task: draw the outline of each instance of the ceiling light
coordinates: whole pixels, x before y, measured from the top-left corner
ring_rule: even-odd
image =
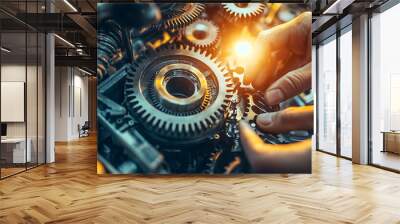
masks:
[[[78,67],[78,71],[79,70],[84,73],[90,76],[94,75],[93,74],[85,70]]]
[[[65,39],[60,36],[56,34],[53,35],[63,42],[69,46],[73,48],[75,48],[75,45]]]
[[[65,4],[67,4],[74,12],[78,12],[78,10],[67,0],[63,0]]]
[[[2,47],[0,48],[2,52],[3,51],[7,53],[10,53],[12,51],[6,48]]]
[[[348,6],[354,2],[354,0],[337,0],[327,8],[322,14],[326,15],[329,14],[342,14],[344,9],[348,7]]]

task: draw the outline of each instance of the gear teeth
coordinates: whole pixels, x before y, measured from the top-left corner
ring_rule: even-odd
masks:
[[[219,28],[212,22],[208,20],[202,19],[201,18],[196,20],[196,18],[192,17],[191,20],[195,20],[195,21],[193,22],[182,30],[182,34],[188,41],[191,45],[201,49],[205,49],[210,47],[216,44],[219,39]],[[207,36],[205,38],[201,39],[198,38],[193,35],[195,31],[196,31],[199,24],[203,25],[208,27],[209,32]]]
[[[217,118],[221,116],[221,113],[220,108],[218,111],[214,112],[214,116]]]
[[[207,123],[204,119],[202,122],[201,120],[201,126],[203,129],[207,129]]]
[[[191,122],[188,126],[188,130],[191,134],[192,133],[194,132],[194,128],[192,123]]]
[[[232,78],[232,74],[228,72],[225,72],[223,76],[226,77]]]
[[[187,124],[183,124],[182,127],[185,134],[187,134],[189,132],[189,128]]]
[[[199,131],[201,131],[201,129],[199,125],[199,123],[194,123],[194,127],[196,132]]]
[[[168,14],[164,16],[167,18],[165,22],[157,24],[151,27],[150,30],[171,29],[177,29],[182,28],[195,20],[201,14],[205,7],[204,4],[198,3],[176,3],[181,5],[178,6],[174,8],[176,9],[170,9],[169,8],[170,12],[165,12]],[[165,3],[163,4],[167,4],[169,3]]]
[[[163,123],[165,124],[164,131],[165,132],[170,132],[172,128],[171,129],[172,123]]]
[[[208,138],[211,129],[218,128],[222,121],[228,105],[232,96],[229,92],[232,90],[232,77],[230,73],[225,71],[225,66],[211,54],[204,50],[195,46],[181,45],[170,45],[158,48],[157,51],[147,52],[144,58],[138,63],[133,64],[127,69],[128,73],[126,79],[124,91],[125,95],[125,101],[129,111],[143,126],[150,134],[161,138],[182,140],[195,138],[204,140]],[[156,92],[152,88],[150,83],[154,82],[154,77],[149,77],[148,74],[142,74],[139,72],[148,71],[148,65],[154,65],[153,61],[162,55],[170,57],[184,55],[190,58],[200,60],[207,65],[208,69],[215,77],[217,84],[219,94],[215,95],[215,91],[211,85],[207,90],[203,102],[197,111],[191,111],[178,114],[165,108],[163,104],[159,102]],[[148,82],[145,90],[148,92],[143,93],[138,84]],[[210,78],[207,82],[213,83]],[[192,67],[197,65],[193,62]]]
[[[229,85],[233,85],[233,78],[228,76],[225,80]]]
[[[128,96],[126,98],[128,102],[133,103],[134,97],[135,96],[126,92],[124,93]]]
[[[221,3],[224,14],[226,14],[229,22],[234,23],[241,22],[258,18],[261,16],[266,6],[264,3],[247,3],[247,7],[240,7],[236,5],[239,3]]]
[[[180,135],[181,134],[184,133],[183,129],[183,125],[180,125],[176,124],[176,129]]]
[[[151,124],[151,126],[156,127],[157,127],[160,121],[161,120],[155,119],[154,119]]]
[[[206,120],[207,124],[208,127],[212,126],[214,122],[213,121],[211,118],[207,118]]]
[[[147,116],[146,120],[148,124],[149,122],[150,124],[154,121],[152,120],[155,120],[155,117],[151,116]]]

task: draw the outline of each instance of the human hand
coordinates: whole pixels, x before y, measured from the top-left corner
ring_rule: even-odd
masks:
[[[252,84],[254,88],[261,90],[265,90],[265,100],[268,105],[275,105],[282,101],[290,98],[305,90],[309,89],[311,84],[311,68],[310,64],[311,58],[311,12],[305,12],[289,22],[261,32],[258,36],[255,43],[256,49],[254,60],[249,60],[245,67],[245,73],[244,82],[247,84]]]
[[[254,172],[265,173],[311,173],[311,140],[306,140],[302,142],[279,145],[275,145],[264,143],[260,137],[252,130],[246,122],[241,121],[240,126],[240,139],[246,155]],[[257,125],[260,130],[270,133],[283,133],[295,130],[311,130],[313,125],[313,106],[307,106],[303,107],[290,107],[282,111],[262,114],[257,117]]]
[[[246,70],[245,83],[251,83],[256,89],[265,90],[265,100],[267,105],[275,105],[300,93],[311,88],[311,13],[303,13],[292,21],[263,32],[259,36],[255,44],[259,47],[255,57],[259,59],[253,61],[246,65]],[[240,124],[240,129],[241,141],[247,156],[252,167],[255,172],[308,173],[311,171],[311,141],[307,140],[302,142],[282,145],[273,145],[264,143],[260,137],[243,121]],[[282,133],[294,130],[311,130],[313,127],[313,106],[307,106],[305,107],[291,107],[279,112],[260,114],[257,118],[256,122],[258,127],[263,131],[270,133]]]
[[[276,145],[264,143],[264,142],[251,128],[245,121],[240,121],[239,128],[240,126],[240,136],[241,142],[253,172],[260,173],[311,173],[311,141],[310,139],[300,142],[281,145]]]

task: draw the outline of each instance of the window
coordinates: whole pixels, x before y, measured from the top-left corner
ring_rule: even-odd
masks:
[[[343,31],[340,37],[340,101],[340,155],[348,158],[352,158],[352,35],[351,26],[350,26]]]
[[[400,43],[399,45],[400,34],[395,27],[398,27],[398,21],[400,21],[400,4],[399,4],[379,14],[375,14],[371,19],[371,76],[370,116],[371,120],[370,131],[371,135],[372,147],[370,156],[373,164],[400,171],[400,102],[399,98],[400,94],[400,65],[399,61]]]
[[[336,153],[336,83],[336,36],[333,36],[324,43],[319,45],[318,52],[318,105],[318,116],[317,120],[318,124],[318,149],[324,151],[332,153]]]

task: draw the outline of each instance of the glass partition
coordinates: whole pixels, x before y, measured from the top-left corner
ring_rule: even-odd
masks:
[[[18,20],[12,16],[14,14],[6,14],[0,11],[0,45],[1,49],[0,66],[0,88],[1,92],[0,103],[1,138],[0,151],[0,177],[1,179],[37,166],[45,162],[45,62],[46,57],[45,48],[46,41],[44,34],[32,27]],[[0,7],[4,7],[8,10],[15,10],[15,16],[25,16],[24,12],[33,13],[38,13],[43,11],[44,1],[0,1]]]
[[[340,38],[340,102],[340,155],[349,158],[353,157],[352,156],[352,36],[351,25],[342,31]]]
[[[399,98],[400,92],[400,64],[398,59],[398,55],[400,51],[400,43],[399,45],[400,34],[395,27],[398,27],[398,21],[400,21],[400,3],[384,12],[374,15],[371,19],[372,40],[371,47],[371,80],[370,117],[371,115],[370,135],[372,143],[371,147],[371,160],[372,164],[395,170],[400,171],[400,102]]]
[[[336,94],[337,96],[336,86],[336,36],[333,36],[325,42],[319,45],[317,55],[318,53],[318,116],[317,120],[318,124],[318,149],[324,151],[331,153],[336,153]]]
[[[26,81],[27,69],[26,62],[27,58],[26,45],[26,32],[4,33],[1,34],[1,44],[2,48],[1,65],[1,117],[2,131],[1,148],[2,168],[1,173],[3,178],[25,170],[26,168],[26,162],[30,162],[31,152],[27,143],[26,106],[26,92],[27,88]]]
[[[27,51],[28,55],[27,68],[27,96],[26,100],[27,108],[26,106],[27,114],[27,144],[28,142],[27,150],[30,151],[30,159],[27,164],[27,168],[33,167],[37,165],[37,161],[38,153],[37,155],[38,143],[37,139],[38,125],[38,106],[37,108],[38,102],[38,90],[37,86],[38,82],[38,65],[37,67],[38,59],[38,51],[37,46],[38,36],[36,32],[27,32]]]
[[[46,86],[45,81],[46,81],[45,76],[46,55],[45,48],[46,43],[45,34],[41,33],[38,33],[38,56],[37,73],[38,71],[37,78],[37,99],[38,103],[37,108],[37,132],[38,130],[37,137],[37,161],[39,165],[44,164],[46,160],[45,141],[45,113],[45,101],[46,97],[45,95],[46,91],[45,90]]]

